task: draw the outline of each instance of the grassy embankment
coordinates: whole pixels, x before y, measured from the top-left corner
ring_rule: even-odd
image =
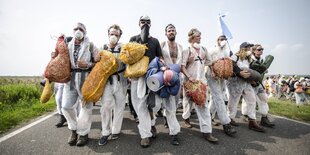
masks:
[[[280,116],[282,116],[296,120],[302,121],[305,122],[310,123],[310,105],[301,105],[298,107],[295,102],[293,102],[290,100],[279,100],[274,98],[270,98],[268,101],[269,106],[270,108],[269,113]]]
[[[31,119],[39,116],[47,112],[54,111],[55,109],[55,104],[54,100],[51,100],[47,103],[43,104],[39,101],[41,93],[43,88],[39,84],[40,77],[34,78],[15,78],[17,77],[6,78],[0,77],[0,134],[19,124],[27,121]]]

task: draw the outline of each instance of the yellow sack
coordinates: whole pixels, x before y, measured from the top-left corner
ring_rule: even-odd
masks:
[[[45,85],[43,91],[41,95],[40,100],[41,103],[45,103],[48,102],[51,97],[53,93],[51,85],[48,79],[46,78],[44,79],[46,80]]]
[[[97,62],[92,70],[85,80],[82,87],[82,94],[84,99],[84,103],[89,102],[96,102],[99,100],[103,93],[106,82],[110,76],[111,75],[116,72],[118,68],[118,64],[116,58],[111,52],[103,50],[99,52],[101,59],[99,62]]]
[[[135,63],[139,61],[144,55],[147,48],[146,45],[141,44],[133,42],[129,42],[129,43],[123,45],[120,53],[119,58],[123,63],[128,64],[130,65]]]
[[[143,58],[134,64],[130,65],[127,65],[124,75],[124,77],[135,78],[137,78],[143,76],[145,74],[146,74],[148,67],[149,61],[149,57],[145,56],[143,56]]]

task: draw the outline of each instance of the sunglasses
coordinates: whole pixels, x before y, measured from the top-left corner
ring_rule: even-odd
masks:
[[[142,20],[139,22],[142,24],[150,24],[150,21],[146,21]]]
[[[265,49],[263,48],[259,49],[255,49],[258,51],[263,51]]]
[[[222,38],[220,38],[219,41],[223,41],[228,39]]]

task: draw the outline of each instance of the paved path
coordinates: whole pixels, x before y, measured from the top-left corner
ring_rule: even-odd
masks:
[[[141,148],[139,144],[140,140],[137,128],[137,124],[133,121],[133,117],[129,114],[128,107],[126,107],[121,136],[119,140],[110,140],[106,146],[98,146],[98,140],[100,136],[100,130],[101,126],[100,117],[99,106],[96,106],[93,112],[93,122],[88,145],[83,147],[70,146],[66,143],[70,133],[67,127],[57,128],[53,125],[58,121],[58,116],[54,115],[8,139],[0,141],[0,154],[5,155],[36,154],[40,155],[57,154],[83,154],[81,155],[90,154],[143,154],[155,154],[159,155],[166,154],[183,154],[187,155],[192,154],[257,154],[284,155],[310,155],[310,125],[293,121],[278,117],[271,117],[276,125],[274,129],[267,128],[267,133],[258,133],[247,129],[247,123],[243,122],[241,118],[236,120],[241,124],[236,129],[238,133],[234,138],[226,136],[223,132],[221,127],[213,127],[213,133],[220,140],[218,145],[212,144],[203,139],[198,127],[197,117],[195,114],[192,119],[194,126],[192,129],[182,128],[179,137],[181,146],[174,146],[170,144],[170,138],[168,135],[168,131],[163,125],[163,119],[159,118],[156,126],[159,133],[156,139],[152,140],[152,145],[148,148]],[[181,125],[184,125],[181,118],[181,111],[176,112]]]

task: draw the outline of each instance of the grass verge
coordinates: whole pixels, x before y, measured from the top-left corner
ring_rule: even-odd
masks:
[[[293,102],[289,100],[279,100],[274,98],[270,98],[269,100],[268,98],[269,109],[269,113],[280,116],[283,116],[288,118],[305,122],[310,123],[310,105],[303,105],[297,106],[296,103]]]

